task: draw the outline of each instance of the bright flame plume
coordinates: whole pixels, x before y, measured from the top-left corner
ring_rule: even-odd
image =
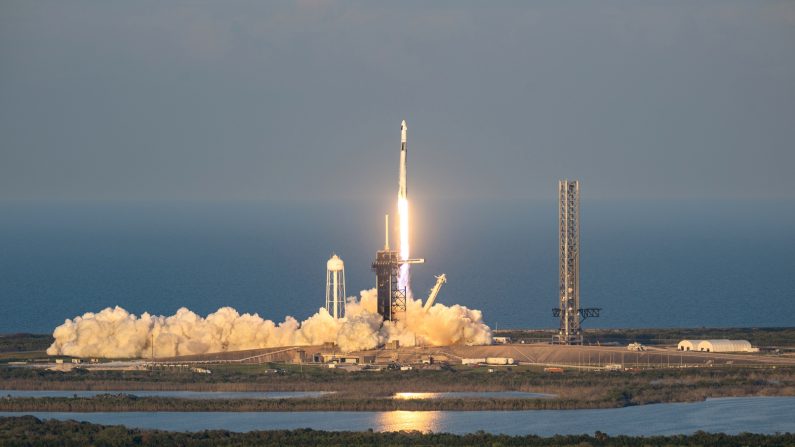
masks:
[[[407,198],[399,195],[398,200],[398,209],[400,225],[399,224],[400,238],[400,255],[403,260],[409,259],[410,255],[409,242],[409,206]],[[412,297],[410,285],[410,279],[409,264],[403,264],[400,269],[400,272],[398,280],[400,288],[405,288],[407,297]]]

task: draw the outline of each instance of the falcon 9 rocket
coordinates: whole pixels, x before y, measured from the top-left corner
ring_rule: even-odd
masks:
[[[404,119],[401,124],[401,138],[400,155],[399,178],[398,207],[400,239],[400,255],[403,260],[409,259],[410,255],[409,246],[409,212],[407,194],[407,125]],[[402,264],[400,270],[399,281],[399,287],[405,289],[407,297],[411,297],[409,264]]]

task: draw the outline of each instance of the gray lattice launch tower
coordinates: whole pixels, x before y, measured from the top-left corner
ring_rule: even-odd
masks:
[[[553,308],[553,316],[560,318],[560,327],[556,342],[563,344],[582,344],[582,332],[581,325],[582,321],[589,317],[599,317],[600,308],[580,308],[580,188],[579,181],[560,180],[558,194],[559,204],[559,256],[560,308]]]
[[[389,215],[385,219],[385,244],[384,249],[377,252],[372,267],[376,274],[377,304],[377,311],[385,320],[396,321],[405,319],[406,311],[406,289],[400,287],[398,279],[401,265],[424,263],[424,259],[412,259],[402,260],[399,251],[389,249]]]

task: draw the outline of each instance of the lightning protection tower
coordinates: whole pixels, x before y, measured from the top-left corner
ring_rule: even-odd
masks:
[[[584,309],[580,307],[580,186],[578,181],[560,180],[559,185],[559,259],[560,307],[553,309],[553,316],[560,318],[560,326],[557,341],[562,344],[582,344],[581,322],[589,317],[599,317],[600,308],[590,308]]]
[[[346,298],[345,286],[344,263],[336,254],[334,254],[327,262],[326,287],[326,309],[330,315],[336,319],[344,317],[345,313],[345,296]]]

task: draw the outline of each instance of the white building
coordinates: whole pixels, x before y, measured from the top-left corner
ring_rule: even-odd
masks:
[[[753,348],[749,341],[743,340],[714,339],[712,340],[690,340],[686,339],[679,342],[677,348],[681,351],[716,352],[758,352],[758,348]]]
[[[753,348],[749,341],[743,340],[737,340],[719,339],[717,340],[703,340],[697,345],[697,350],[703,352],[758,352],[758,349]]]
[[[678,343],[678,350],[683,351],[698,351],[698,344],[705,340],[689,340],[685,339]]]

